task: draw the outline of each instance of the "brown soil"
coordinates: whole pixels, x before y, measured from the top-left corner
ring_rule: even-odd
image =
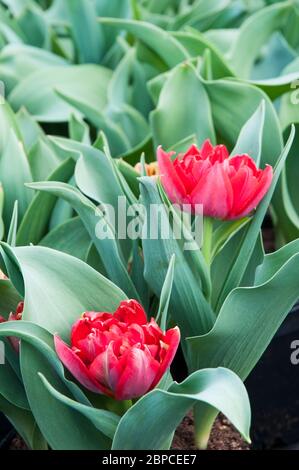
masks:
[[[28,450],[28,448],[27,446],[21,437],[17,435],[17,436],[13,438],[9,447],[8,450]]]
[[[250,446],[245,442],[237,431],[233,427],[230,423],[221,413],[216,420],[212,430],[208,446],[208,450],[250,450]],[[177,428],[172,445],[172,449],[181,450],[197,450],[194,441],[194,422],[192,414],[190,412],[183,420],[179,427]]]
[[[250,446],[244,441],[238,432],[234,429],[230,423],[221,413],[216,420],[212,430],[208,446],[208,450],[250,450]],[[179,450],[196,450],[196,447],[194,443],[194,422],[192,414],[190,412],[183,420],[176,431],[172,445],[172,449]],[[16,436],[12,441],[9,447],[9,450],[27,450],[28,448],[20,436]]]

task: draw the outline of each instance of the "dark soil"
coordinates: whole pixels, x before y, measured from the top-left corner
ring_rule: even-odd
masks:
[[[266,253],[271,253],[275,251],[276,250],[275,241],[275,233],[273,228],[271,227],[264,227],[262,231],[263,240],[264,244],[264,248]]]
[[[27,446],[21,437],[17,435],[13,438],[9,447],[8,450],[28,450],[28,448]]]
[[[208,446],[208,450],[250,450],[250,446],[243,440],[241,436],[224,416],[220,414],[214,424],[211,434]],[[172,449],[181,450],[197,450],[194,441],[194,422],[192,414],[190,412],[183,420],[179,427],[177,428],[172,445]]]
[[[250,450],[250,446],[246,443],[244,441],[240,435],[232,426],[224,416],[220,414],[216,420],[212,430],[208,446],[208,450]],[[194,442],[194,422],[192,414],[190,412],[184,419],[176,431],[172,445],[172,449],[179,450],[196,450]],[[29,450],[20,436],[16,435],[12,440],[7,450]]]

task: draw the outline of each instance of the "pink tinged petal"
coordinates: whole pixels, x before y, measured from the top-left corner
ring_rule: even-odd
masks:
[[[135,299],[130,300],[122,301],[119,306],[114,315],[115,318],[127,324],[138,323],[136,324],[142,325],[147,322],[147,317],[145,312],[142,307]]]
[[[95,358],[89,369],[89,371],[93,378],[98,382],[105,388],[110,390],[114,394],[119,379],[122,372],[122,365],[119,360],[116,356],[114,352],[114,344],[115,343],[111,342],[105,351]]]
[[[158,373],[160,367],[158,362],[152,357],[150,352],[146,348],[142,350],[133,346],[128,352],[126,358],[125,366],[116,388],[116,399],[121,400],[125,400],[140,397],[149,391],[155,378]]]
[[[199,156],[201,152],[195,144],[192,144],[187,151],[184,156],[184,157],[191,156]]]
[[[107,393],[107,391],[91,377],[87,367],[83,362],[77,355],[68,345],[63,342],[59,336],[55,335],[54,337],[54,341],[56,352],[59,358],[64,365],[81,384],[89,390],[96,393]]]
[[[157,149],[157,157],[162,184],[169,199],[174,203],[181,203],[186,197],[186,189],[183,183],[179,177],[171,160],[171,157],[175,152],[165,153],[161,146]]]
[[[211,163],[219,162],[223,162],[224,160],[228,159],[229,155],[228,151],[225,145],[218,145],[214,147],[214,151],[210,158]]]
[[[0,316],[0,323],[3,323],[7,321],[3,316]]]
[[[227,172],[228,164],[224,163],[215,163],[204,177],[202,177],[197,185],[194,189],[191,195],[191,201],[193,205],[199,204],[203,204],[203,214],[207,216],[223,219],[225,220],[230,211],[233,203],[233,193],[230,180]]]
[[[200,154],[203,159],[207,159],[213,152],[214,148],[209,139],[207,139],[203,144],[201,150],[200,149]]]
[[[260,177],[258,181],[256,178],[255,187],[253,192],[245,203],[245,207],[243,206],[238,208],[234,214],[234,218],[239,218],[243,217],[247,215],[254,209],[255,209],[264,197],[270,188],[273,177],[273,168],[267,164],[265,170],[260,170]]]
[[[178,327],[168,330],[165,335],[162,346],[166,350],[163,358],[158,372],[151,386],[151,389],[155,387],[160,381],[162,377],[171,364],[177,351],[180,341],[180,331]]]

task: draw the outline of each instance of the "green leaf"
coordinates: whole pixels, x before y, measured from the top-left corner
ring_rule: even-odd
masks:
[[[174,276],[175,254],[173,254],[171,258],[163,286],[161,292],[158,314],[155,321],[160,322],[160,326],[163,331],[166,331],[168,311],[172,289]]]
[[[143,21],[126,20],[113,18],[99,18],[100,24],[112,26],[121,30],[125,30],[133,35],[151,49],[155,51],[170,68],[174,66],[188,58],[188,54],[184,47],[174,38],[169,33],[154,25]]]
[[[292,2],[282,2],[263,9],[252,15],[241,25],[235,43],[233,44],[228,56],[229,62],[239,77],[245,78],[249,77],[252,66],[261,48],[274,32],[282,26],[284,21],[292,8]]]
[[[58,250],[76,257],[84,261],[86,261],[92,243],[89,235],[79,217],[75,217],[63,223],[52,230],[40,241],[39,245]]]
[[[36,450],[47,450],[47,443],[43,438],[40,432],[32,415],[29,411],[19,408],[13,405],[0,395],[0,409],[6,416],[12,424],[17,431],[25,441],[30,448]]]
[[[295,131],[293,127],[288,140],[282,152],[275,168],[274,174],[270,189],[260,204],[254,216],[244,232],[244,236],[239,246],[236,251],[236,255],[232,262],[232,267],[223,283],[222,289],[218,299],[217,308],[218,311],[230,291],[239,285],[245,272],[248,263],[254,250],[261,226],[274,192],[277,183],[284,165],[293,141],[295,133]]]
[[[79,62],[84,63],[99,63],[103,54],[104,39],[101,27],[96,20],[96,10],[94,4],[85,0],[65,0],[65,4],[70,22],[71,30],[74,41],[78,54]]]
[[[95,245],[98,251],[106,269],[110,279],[123,289],[129,297],[138,299],[138,294],[129,276],[116,240],[114,231],[104,215],[101,209],[96,207],[93,203],[77,190],[69,185],[62,183],[49,182],[40,183],[32,183],[30,187],[34,189],[47,192],[58,197],[61,197],[69,203],[76,210]],[[107,236],[100,236],[99,231],[102,227]]]
[[[17,245],[37,244],[46,233],[50,217],[56,201],[56,198],[52,195],[38,193],[40,194],[36,194],[26,212],[20,225],[17,236]],[[64,162],[53,172],[49,178],[49,180],[64,181],[68,181],[73,173],[75,164],[72,159],[69,159]]]
[[[39,375],[44,385],[48,391],[55,399],[73,409],[77,411],[88,419],[98,429],[104,434],[112,439],[115,433],[117,426],[121,417],[109,411],[94,408],[77,402],[64,395],[55,389],[41,373]]]
[[[8,228],[16,199],[18,200],[19,214],[21,219],[22,218],[32,198],[32,193],[23,185],[32,181],[32,177],[26,154],[24,150],[23,144],[17,137],[17,136],[12,129],[9,134],[6,146],[0,158],[0,168],[1,180],[5,196],[5,200],[3,214],[4,223]]]
[[[63,339],[68,340],[71,326],[81,313],[88,310],[104,311],[115,310],[118,305],[125,297],[121,290],[80,260],[66,254],[44,247],[25,247],[9,248],[7,244],[2,244],[2,248],[7,255],[13,254],[16,258],[24,280],[25,288],[25,307],[23,315],[24,320],[29,320],[53,333],[59,333]],[[46,315],[45,302],[50,306],[46,309],[52,312]],[[81,288],[84,279],[84,289]],[[43,315],[39,314],[43,310]]]
[[[250,407],[246,390],[240,379],[230,371],[222,368],[216,369],[206,369],[192,373],[182,384],[173,383],[167,391],[157,389],[142,397],[121,419],[114,437],[112,450],[164,450],[166,442],[184,417],[190,408],[199,402],[206,403],[213,406],[224,413],[245,439],[249,441]],[[138,433],[136,433],[136,422],[138,422]]]
[[[157,108],[151,114],[150,120],[153,131],[154,141],[155,147],[161,145],[166,149],[192,134],[195,134],[199,143],[201,143],[209,137],[215,143],[215,134],[211,116],[211,110],[209,100],[204,87],[191,64],[185,63],[173,69],[170,73],[161,91]],[[197,110],[195,114],[189,112],[197,102]]]
[[[208,38],[196,30],[192,29],[187,31],[181,31],[172,33],[173,35],[187,50],[191,58],[192,57],[198,57],[203,55],[207,49],[211,54],[211,65],[213,77],[216,79],[227,77],[234,76],[234,74],[227,63],[226,64],[225,58],[221,55],[217,49]]]
[[[282,137],[281,130],[275,110],[269,98],[259,89],[249,84],[233,80],[219,80],[215,81],[205,81],[204,83],[210,99],[213,119],[217,134],[227,143],[233,148],[238,138],[241,129],[248,120],[256,111],[262,100],[265,100],[265,116],[261,160],[261,165],[270,164],[275,165],[281,151],[283,142]],[[238,103],[237,107],[231,103]]]
[[[58,95],[55,90],[65,93],[74,98],[80,96],[80,100],[87,106],[93,106],[100,110],[106,105],[106,96],[108,83],[111,77],[111,73],[109,69],[97,65],[87,64],[89,65],[67,66],[58,66],[47,67],[33,73],[18,84],[10,95],[10,102],[13,108],[17,111],[20,107],[25,106],[31,115],[40,122],[59,122],[68,121],[70,115],[76,111],[63,100]]]
[[[146,210],[146,218],[143,229],[142,242],[145,267],[144,275],[149,285],[159,299],[171,258],[174,253],[176,259],[173,286],[173,290],[170,301],[170,313],[175,322],[179,325],[183,337],[192,335],[196,331],[208,332],[214,323],[215,316],[203,292],[208,295],[209,286],[205,263],[198,246],[195,250],[195,243],[190,234],[186,235],[187,229],[186,227],[181,238],[176,238],[175,233],[181,234],[182,228],[182,221],[178,219],[178,215],[172,210],[169,215],[158,193],[156,183],[152,178],[146,177],[140,179],[141,183],[141,197]],[[186,249],[186,244],[192,240],[192,249]],[[151,213],[150,207],[155,207],[155,214]]]
[[[228,296],[223,304],[213,329],[207,335],[188,338],[187,342],[193,370],[204,367],[216,367],[221,366],[230,368],[244,380],[255,366],[286,316],[299,296],[299,287],[296,281],[299,274],[298,252],[288,258],[277,272],[263,284],[253,287],[246,287],[234,289]],[[261,268],[260,273],[266,272],[268,268]],[[267,265],[271,260],[266,260]],[[274,260],[278,259],[274,255]],[[269,277],[266,273],[265,278]]]
[[[250,155],[255,161],[258,167],[260,163],[262,147],[263,134],[265,115],[265,102],[261,100],[261,103],[256,110],[252,116],[244,125],[240,132],[237,142],[234,148],[231,153],[232,156],[246,154]]]
[[[7,237],[7,243],[12,246],[15,246],[16,244],[16,238],[18,222],[18,201],[15,201],[13,212],[10,224],[9,231]]]

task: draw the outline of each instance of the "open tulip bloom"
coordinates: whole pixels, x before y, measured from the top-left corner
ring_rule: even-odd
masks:
[[[180,334],[178,328],[170,329],[164,334],[153,318],[148,323],[146,315],[141,305],[136,300],[122,301],[114,314],[103,312],[85,312],[79,320],[73,325],[71,333],[71,349],[57,335],[55,339],[56,352],[63,363],[80,383],[93,392],[104,394],[114,397],[118,400],[129,400],[142,396],[157,385],[173,360],[180,341]]]

